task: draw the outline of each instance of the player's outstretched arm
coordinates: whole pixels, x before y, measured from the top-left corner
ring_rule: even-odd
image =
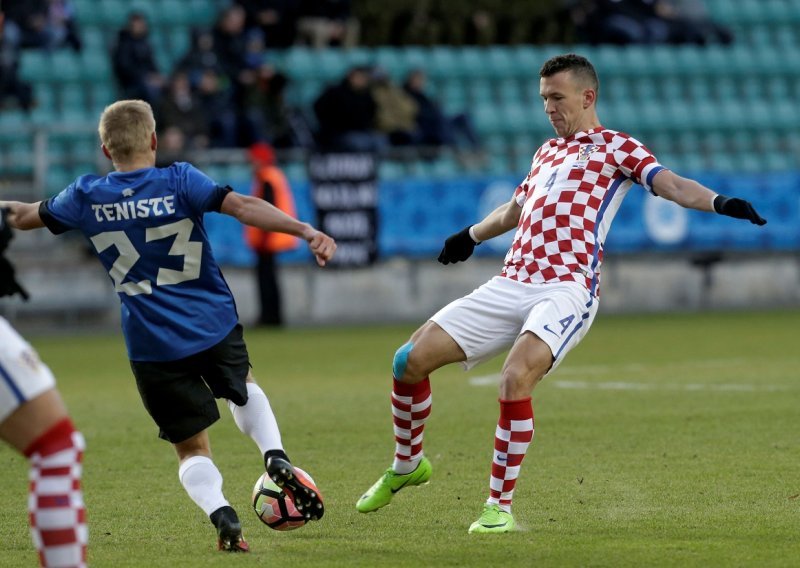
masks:
[[[237,219],[242,223],[270,232],[279,232],[288,234],[301,238],[306,241],[318,264],[323,267],[335,253],[336,245],[334,239],[304,222],[297,220],[266,201],[252,196],[243,195],[230,191],[223,201],[220,211]]]
[[[768,223],[757,212],[750,202],[742,199],[718,194],[693,180],[681,177],[668,170],[663,170],[657,173],[653,181],[653,191],[658,195],[685,207],[708,212],[712,212],[740,219],[748,220],[752,223],[760,226]]]
[[[0,201],[0,209],[7,210],[6,220],[11,227],[20,230],[27,230],[41,228],[45,226],[39,214],[40,202],[32,203],[26,203],[15,201]]]
[[[472,254],[475,247],[482,242],[503,234],[517,226],[521,212],[521,208],[513,197],[510,201],[500,206],[478,223],[467,227],[447,238],[438,258],[439,263],[448,264],[467,260]]]

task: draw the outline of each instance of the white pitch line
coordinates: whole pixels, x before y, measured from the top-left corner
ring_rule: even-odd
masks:
[[[789,390],[787,388],[773,385],[731,384],[706,384],[700,383],[678,384],[621,382],[617,381],[597,382],[562,380],[555,380],[548,383],[557,388],[579,390],[613,390],[646,391],[664,390],[679,391],[712,391],[735,392],[752,392],[761,391],[772,392]],[[500,374],[470,377],[468,381],[471,386],[496,386],[500,380]]]

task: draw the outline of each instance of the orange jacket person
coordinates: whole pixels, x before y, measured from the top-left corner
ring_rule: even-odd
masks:
[[[260,312],[258,324],[268,326],[279,326],[283,323],[280,292],[275,261],[275,254],[291,250],[297,247],[297,239],[289,234],[264,231],[255,227],[245,226],[245,234],[248,245],[257,255],[257,273],[259,290]],[[249,155],[253,168],[253,178],[252,195],[265,200],[292,217],[296,217],[296,210],[290,186],[282,170],[276,165],[274,151],[270,145],[260,142],[252,145],[249,150]]]

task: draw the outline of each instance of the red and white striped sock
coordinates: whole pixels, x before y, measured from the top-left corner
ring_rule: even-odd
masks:
[[[83,452],[86,446],[80,432],[76,431],[70,419],[64,418],[29,446],[24,453],[30,462],[28,507],[31,532],[34,544],[38,551],[41,566],[65,568],[86,567],[88,533],[85,508],[81,486]]]
[[[396,451],[392,468],[396,473],[405,474],[414,470],[423,456],[422,444],[424,424],[430,413],[432,399],[429,379],[427,378],[415,384],[403,383],[395,379],[393,383],[392,406]]]
[[[533,410],[530,397],[523,399],[510,401],[500,400],[500,417],[497,425],[495,437],[495,445],[490,482],[490,496],[486,503],[499,505],[503,510],[510,512],[515,485],[518,477],[521,465],[534,434]]]

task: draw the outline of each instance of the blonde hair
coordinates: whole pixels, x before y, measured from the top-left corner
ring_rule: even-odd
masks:
[[[110,105],[105,108],[100,118],[98,130],[101,141],[108,151],[114,162],[125,162],[140,154],[145,154],[151,150],[151,136],[155,129],[155,120],[151,106],[143,100],[121,100]]]

